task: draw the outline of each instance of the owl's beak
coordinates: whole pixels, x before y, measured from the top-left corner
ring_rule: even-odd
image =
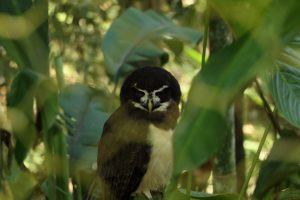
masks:
[[[153,108],[153,105],[152,100],[149,100],[148,103],[148,111],[151,112],[152,112]]]

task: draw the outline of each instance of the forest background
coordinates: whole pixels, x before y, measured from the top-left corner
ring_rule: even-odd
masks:
[[[96,169],[97,145],[104,122],[119,104],[118,95],[123,78],[135,68],[150,65],[162,66],[171,71],[180,83],[183,94],[182,103],[183,114],[173,136],[174,160],[173,179],[166,191],[166,199],[300,199],[300,50],[300,2],[296,0],[285,1],[281,0],[227,0],[151,0],[147,1],[133,0],[96,0],[92,1],[38,0],[2,0],[0,4],[0,179],[0,199],[84,199]]]

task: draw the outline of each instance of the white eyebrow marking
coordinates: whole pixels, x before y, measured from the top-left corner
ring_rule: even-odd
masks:
[[[156,90],[153,90],[153,94],[157,94],[155,93],[160,92],[169,87],[168,85],[163,85],[162,87]]]
[[[139,91],[144,93],[144,96],[141,97],[140,100],[142,103],[146,103],[148,101],[149,95],[148,91],[141,89],[137,87],[137,83],[136,82],[133,86],[135,89]]]
[[[153,91],[152,94],[152,99],[155,104],[160,102],[160,99],[157,95],[156,97],[156,93],[160,92],[169,87],[168,85],[163,85],[162,87],[158,89]]]

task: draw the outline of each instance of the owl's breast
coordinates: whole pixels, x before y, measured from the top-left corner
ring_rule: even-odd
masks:
[[[150,125],[149,128],[148,141],[152,147],[150,159],[146,173],[143,178],[136,192],[145,194],[148,196],[151,190],[158,190],[167,184],[170,178],[172,169],[172,160],[173,156],[172,147],[172,136],[173,130],[165,130],[158,128],[154,125]]]

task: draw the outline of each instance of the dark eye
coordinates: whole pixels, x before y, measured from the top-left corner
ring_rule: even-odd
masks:
[[[168,88],[165,89],[161,91],[156,93],[156,97],[157,96],[159,97],[161,102],[165,102],[169,101],[169,100],[171,97],[170,89]]]
[[[134,94],[136,98],[140,98],[139,99],[144,96],[144,93],[140,91],[136,90],[135,90]]]
[[[136,101],[140,101],[140,98],[144,96],[145,95],[144,92],[140,91],[139,89],[134,86],[132,88],[133,99]]]

